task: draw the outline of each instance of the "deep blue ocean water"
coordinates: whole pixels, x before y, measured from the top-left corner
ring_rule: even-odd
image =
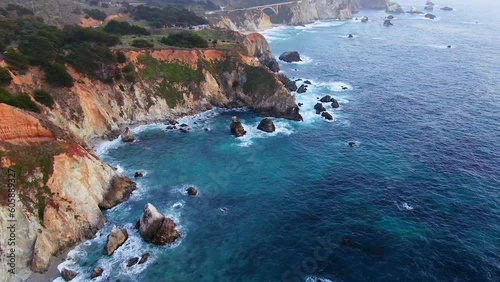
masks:
[[[397,15],[390,28],[382,26],[385,11],[361,11],[356,17],[369,16],[369,23],[325,21],[302,27],[281,27],[264,32],[276,56],[287,50],[298,50],[305,60],[299,64],[281,64],[282,71],[292,78],[310,79],[313,84],[305,94],[295,94],[305,121],[300,123],[276,119],[277,132],[268,134],[255,130],[260,118],[250,111],[213,111],[180,120],[190,125],[191,132],[166,131],[164,125],[151,125],[134,128],[139,141],[123,145],[117,139],[97,149],[102,158],[131,178],[136,170],[146,171],[145,177],[138,179],[139,188],[128,201],[106,212],[108,222],[95,239],[83,243],[70,253],[73,259],[61,265],[79,271],[81,281],[88,280],[93,267],[100,266],[106,270],[100,281],[276,281],[389,281],[500,281],[500,21],[498,15],[500,3],[435,3],[455,7],[453,12],[433,11],[437,19],[429,20],[420,15]],[[134,227],[148,201],[177,222],[182,236],[174,245],[159,247],[143,242]],[[107,235],[114,224],[128,228],[130,238],[111,258],[101,255]],[[335,110],[324,104],[335,120],[329,123],[313,112],[318,97],[329,94],[336,98],[342,106]],[[232,115],[238,116],[249,133],[239,140],[229,134],[229,125]],[[147,252],[152,254],[147,264],[126,268],[127,260]],[[199,196],[189,198],[183,190],[192,185],[200,190]],[[350,247],[340,244],[345,236],[350,236],[354,246]],[[405,9],[424,1],[401,1]],[[347,144],[350,140],[357,143],[352,149]]]

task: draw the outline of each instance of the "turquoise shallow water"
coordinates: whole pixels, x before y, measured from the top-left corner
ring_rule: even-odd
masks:
[[[447,2],[458,10],[451,13],[434,11],[438,18],[432,21],[417,15],[398,15],[389,29],[381,25],[385,13],[381,11],[362,11],[357,16],[369,15],[370,22],[320,22],[304,27],[283,27],[264,32],[277,56],[285,50],[298,50],[304,58],[304,63],[282,65],[282,70],[292,77],[312,80],[313,84],[306,94],[297,94],[305,121],[300,123],[276,119],[277,132],[269,135],[255,129],[261,118],[248,111],[229,112],[216,110],[183,120],[193,128],[189,134],[164,130],[164,125],[141,126],[135,129],[139,140],[129,145],[114,141],[97,150],[104,160],[130,176],[137,170],[147,171],[145,177],[137,180],[139,188],[129,201],[106,212],[108,223],[95,239],[87,241],[71,252],[74,260],[63,265],[89,275],[93,267],[102,266],[105,270],[102,281],[289,281],[313,281],[317,278],[340,281],[499,281],[500,274],[500,67],[498,3],[489,7]],[[158,247],[144,243],[133,228],[147,201],[178,222],[182,236],[173,246]],[[129,241],[110,258],[101,256],[106,237],[113,224],[127,227],[130,235]],[[334,96],[340,103],[340,109],[327,108],[336,120],[327,123],[312,110],[317,98],[327,94]],[[240,118],[249,133],[240,140],[229,135],[229,123],[233,114]],[[145,265],[126,268],[126,260],[147,252],[153,254]],[[190,184],[199,187],[200,195],[190,198],[183,192]],[[354,248],[341,245],[344,235],[353,238]],[[351,140],[358,142],[353,149],[346,144]]]

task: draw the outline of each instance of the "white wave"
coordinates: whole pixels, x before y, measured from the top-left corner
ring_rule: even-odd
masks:
[[[120,137],[110,141],[105,141],[101,142],[94,147],[94,150],[95,152],[99,157],[105,154],[110,150],[119,148],[119,147],[124,145],[124,143],[122,142]]]
[[[308,282],[314,282],[318,281],[327,282],[331,282],[333,281],[325,278],[314,276],[309,276],[311,277],[307,277],[305,281]]]
[[[177,201],[179,202],[175,202],[171,207],[171,209],[180,209],[184,207],[185,206],[185,202],[183,201]]]
[[[353,86],[348,83],[340,81],[336,81],[332,82],[323,82],[318,84],[318,86],[323,86],[328,88],[329,90],[334,91],[343,91],[352,90],[353,88]]]
[[[311,25],[315,28],[324,28],[340,26],[346,24],[347,21],[335,21],[331,20],[333,21],[316,21]]]
[[[452,45],[442,45],[430,44],[426,46],[437,49],[446,49],[456,48]],[[448,47],[448,46],[452,46],[449,48]]]
[[[406,210],[410,211],[414,209],[415,208],[406,202],[403,202],[401,205],[396,202],[397,203],[395,203],[399,210]]]

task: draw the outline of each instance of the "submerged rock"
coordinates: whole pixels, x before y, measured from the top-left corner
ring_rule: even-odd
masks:
[[[157,245],[163,245],[174,242],[178,238],[180,237],[180,233],[176,229],[176,225],[171,219],[164,216],[163,214],[159,213],[155,207],[149,203],[145,205],[143,214],[141,217],[139,224],[139,232],[141,236],[146,242],[150,242]]]
[[[305,84],[303,84],[298,88],[297,93],[302,94],[300,93],[305,93],[307,90],[307,85]]]
[[[138,264],[142,264],[146,262],[147,262],[148,258],[150,257],[150,253],[146,253],[142,255],[138,263]]]
[[[320,99],[320,102],[327,103],[327,102],[331,102],[332,98],[330,95],[327,95],[323,97]]]
[[[332,103],[331,104],[332,108],[339,108],[340,105],[339,104],[337,100],[333,98],[331,100]]]
[[[279,56],[279,60],[281,60],[289,63],[293,62],[297,62],[302,61],[298,52],[296,51],[288,51],[283,53]]]
[[[446,11],[453,11],[453,8],[446,6],[442,8],[441,9],[441,10]]]
[[[348,38],[353,38],[353,36],[354,35],[350,34],[349,33]]]
[[[70,281],[75,278],[78,274],[77,272],[64,268],[63,268],[61,272],[61,277],[66,281]]]
[[[424,10],[431,11],[433,11],[433,5],[426,5],[424,8]]]
[[[436,17],[436,16],[432,14],[428,13],[427,15],[426,13],[424,17],[426,18],[433,19],[437,18]]]
[[[107,242],[105,246],[104,253],[109,256],[113,254],[115,250],[125,243],[125,242],[128,238],[128,233],[126,229],[124,228],[120,229],[115,226],[113,226],[111,231],[107,238]]]
[[[368,21],[368,17],[367,16],[363,16],[361,19],[361,22],[367,22]]]
[[[187,194],[191,196],[194,196],[198,194],[198,190],[197,189],[193,187],[190,187],[186,189]]]
[[[325,111],[321,113],[321,116],[328,120],[333,120],[333,118],[331,114]]]
[[[348,144],[350,147],[354,147],[356,145],[355,141],[349,141]]]
[[[326,108],[321,104],[323,103],[317,103],[314,107],[315,111],[316,109],[316,114],[320,114],[322,112],[326,111]]]
[[[235,137],[240,137],[245,135],[246,133],[243,126],[236,116],[233,116],[232,119],[230,126],[230,128],[231,134],[237,136]]]
[[[385,17],[390,20],[394,19],[394,16],[392,15],[388,15],[390,16]]]
[[[126,127],[124,131],[121,135],[121,140],[124,142],[131,142],[135,140],[135,138],[131,131],[129,127]]]
[[[311,81],[307,80],[305,80],[304,83],[305,84],[311,85],[312,84]]]
[[[179,130],[184,133],[188,133],[189,131],[189,129],[185,127],[181,127]]]
[[[275,131],[275,126],[272,120],[268,119],[269,118],[264,118],[259,124],[257,128],[258,129],[262,131],[270,133]]]
[[[130,259],[129,259],[127,263],[127,267],[131,267],[136,264],[138,263],[139,259],[140,258],[135,257]]]
[[[97,277],[100,277],[101,276],[103,272],[103,268],[99,267],[95,267],[92,271],[91,275],[91,279],[93,279]]]
[[[136,178],[143,177],[143,173],[139,171],[136,171],[134,174],[134,178]]]
[[[393,25],[389,19],[386,19],[383,24],[385,26],[392,26]]]

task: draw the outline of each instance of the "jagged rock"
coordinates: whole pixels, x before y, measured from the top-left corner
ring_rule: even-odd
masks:
[[[230,128],[231,134],[237,136],[235,137],[240,137],[245,135],[246,133],[243,126],[236,116],[233,116],[232,119],[232,123],[231,121]]]
[[[271,52],[272,51],[267,50],[263,52],[263,53],[259,58],[259,62],[270,70],[274,72],[278,72],[280,69],[278,62],[276,60]]]
[[[398,3],[392,2],[387,2],[386,12],[391,13],[396,13],[394,14],[400,13],[404,13],[403,9],[402,8]]]
[[[101,203],[99,203],[99,207],[103,209],[108,209],[127,200],[136,188],[136,184],[128,178],[123,176],[115,176],[112,180],[110,186],[105,194]]]
[[[446,6],[442,8],[441,9],[441,10],[446,11],[453,11],[453,8]]]
[[[317,103],[314,107],[315,111],[316,109],[316,114],[320,114],[322,112],[326,111],[326,109],[321,103]]]
[[[296,82],[291,80],[285,75],[280,74],[279,77],[280,80],[287,89],[292,92],[297,90],[297,87]]]
[[[368,17],[367,16],[363,16],[361,19],[361,22],[367,22],[368,21]]]
[[[136,264],[138,263],[139,259],[140,258],[135,257],[130,259],[129,259],[127,263],[127,267],[131,267]]]
[[[142,264],[146,262],[147,262],[147,261],[150,256],[150,254],[148,253],[146,253],[142,255],[138,263],[138,264]]]
[[[320,99],[320,102],[327,103],[327,102],[331,102],[332,98],[330,95],[327,95],[323,97]]]
[[[145,205],[143,214],[140,219],[139,226],[139,232],[141,236],[146,242],[150,242],[157,245],[163,245],[174,242],[180,235],[176,229],[176,225],[171,219],[164,216],[163,214],[159,213],[155,207],[149,203]]]
[[[353,147],[357,144],[353,141],[349,141],[348,144],[350,147]]]
[[[348,90],[348,87],[346,86],[341,86],[341,89],[344,90]]]
[[[349,33],[348,38],[353,38],[353,36],[354,35],[350,34]]]
[[[339,108],[339,104],[337,100],[333,98],[331,98],[331,102],[332,102],[331,104],[332,108]]]
[[[304,104],[299,102],[298,105],[300,107]]]
[[[311,85],[312,84],[311,81],[307,80],[305,80],[304,83],[305,84]]]
[[[297,62],[302,61],[298,52],[294,51],[289,51],[282,53],[278,59],[289,63],[293,62]]]
[[[189,125],[184,123],[179,126],[181,127],[189,127],[187,126]]]
[[[99,277],[101,276],[103,272],[103,268],[99,267],[96,267],[92,270],[91,279],[97,278],[95,277]]]
[[[427,15],[426,13],[424,17],[426,18],[433,19],[437,18],[436,17],[436,16],[432,14],[428,13]]]
[[[170,130],[177,129],[177,127],[173,125],[170,125],[165,128],[168,130]]]
[[[128,233],[126,229],[124,228],[120,229],[115,226],[113,226],[111,231],[107,238],[107,242],[104,251],[105,254],[109,256],[113,254],[115,250],[125,243],[125,242],[128,238]]]
[[[390,16],[385,17],[390,20],[394,19],[394,16],[392,15],[388,15]]]
[[[63,268],[61,272],[61,277],[66,281],[70,281],[75,278],[78,274],[77,272],[64,268]]]
[[[129,127],[126,127],[124,131],[121,135],[121,138],[123,142],[131,142],[135,140],[135,138],[131,131],[130,131]]]
[[[407,13],[414,14],[423,14],[423,12],[422,12],[417,8],[414,6],[412,6],[409,12],[408,10]]]
[[[197,189],[193,187],[190,187],[186,189],[187,194],[191,196],[194,196],[198,194],[198,190]]]
[[[179,130],[184,133],[188,133],[189,131],[189,129],[184,127],[180,128]]]
[[[258,129],[262,131],[270,133],[275,131],[275,126],[272,120],[268,119],[269,118],[264,118],[259,124],[257,128]]]
[[[385,26],[392,26],[393,25],[389,19],[386,19],[383,24]]]
[[[143,173],[139,171],[136,171],[134,174],[134,178],[136,178],[143,177]]]
[[[321,116],[328,120],[333,120],[333,118],[331,114],[325,111],[321,113]]]
[[[300,93],[305,93],[307,90],[307,86],[306,84],[302,84],[297,90],[297,93],[302,94]]]

